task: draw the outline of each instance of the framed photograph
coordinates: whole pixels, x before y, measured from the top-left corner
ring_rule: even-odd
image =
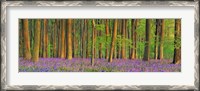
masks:
[[[195,90],[199,90],[199,5],[199,1],[58,1],[2,1],[1,5],[1,82],[2,90],[84,90]]]

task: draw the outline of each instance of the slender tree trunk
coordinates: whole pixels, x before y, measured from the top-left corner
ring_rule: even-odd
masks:
[[[43,37],[44,41],[43,39],[44,43],[43,42],[44,46],[43,49],[44,47],[43,52],[43,57],[46,58],[47,56],[47,41],[48,31],[47,33],[48,26],[47,28],[48,20],[46,19],[44,19],[44,33]]]
[[[56,44],[57,39],[57,35],[56,37],[57,31],[57,23],[55,19],[54,24],[54,26],[53,35],[54,33],[53,38],[53,56],[56,57],[57,57],[57,49],[56,51],[57,48],[57,44],[56,46],[57,42]]]
[[[33,47],[34,43],[34,37],[35,25],[35,19],[33,19],[32,22],[32,28],[31,33],[32,37],[31,38],[32,40],[30,44],[32,45],[31,48],[31,54],[33,54],[33,49],[34,45]]]
[[[64,51],[65,53],[64,49],[66,49],[63,47],[67,46],[65,44],[65,19],[62,20],[62,24],[61,37],[61,58],[65,58],[65,57],[64,53],[65,55]]]
[[[39,59],[39,51],[40,47],[39,49],[40,45],[39,46],[40,42],[40,32],[41,24],[40,26],[41,22],[40,24],[40,19],[37,19],[36,22],[36,28],[34,38],[35,38],[34,41],[34,47],[33,56],[32,60],[35,62],[37,62]]]
[[[57,32],[58,36],[58,57],[61,57],[61,29],[60,28],[61,24],[60,20],[57,20],[58,28],[57,26],[58,30]]]
[[[93,18],[92,23],[92,29],[93,27],[92,32],[92,54],[91,65],[94,66],[95,53],[94,48],[95,50],[95,30],[96,32],[95,25],[95,20]]]
[[[108,43],[109,31],[109,20],[108,19],[104,20],[106,21],[106,27],[105,25],[106,29],[105,27],[106,31],[106,43]],[[109,57],[109,45],[105,45],[107,46],[106,49],[106,59],[110,58]]]
[[[135,36],[136,32],[135,30],[137,26],[137,19],[133,20],[135,19],[132,19],[132,39],[133,45],[131,49],[132,49],[131,55],[131,59],[134,60],[136,57],[136,34]]]
[[[154,57],[156,61],[158,58],[158,51],[159,41],[160,27],[160,20],[158,19],[156,19],[156,26],[155,39],[155,45],[154,52],[155,54]]]
[[[71,34],[72,30],[72,19],[68,19],[67,22],[68,22],[67,25],[68,23],[67,29],[68,27],[67,32],[67,43],[68,47],[67,45],[67,52],[68,50],[67,55],[67,59],[70,60],[72,59],[72,40],[71,36],[72,32]]]
[[[87,24],[87,49],[86,58],[89,58],[90,53],[90,49],[88,48],[90,48],[89,43],[90,36],[89,27],[89,22],[88,24],[89,20],[88,19]]]
[[[75,59],[76,55],[76,40],[77,42],[76,37],[76,33],[75,29],[76,31],[75,24],[75,18],[73,21],[73,56]]]
[[[175,46],[174,51],[173,64],[181,64],[181,19],[175,19],[175,27],[174,36],[175,40],[174,38],[174,44]]]
[[[30,45],[29,31],[29,28],[28,19],[23,19],[23,26],[24,40],[24,51],[25,49],[24,55],[24,59],[31,59]]]
[[[20,43],[19,48],[20,57],[24,57],[24,44],[23,40],[24,42],[23,33],[23,23],[22,25],[23,21],[24,20],[19,20],[20,25],[18,26],[20,27],[19,34],[20,36],[19,37],[20,42],[19,45]],[[1,48],[0,47],[0,49],[1,49]]]
[[[83,56],[82,51],[82,21],[81,19],[79,23],[80,27],[79,26],[80,30],[79,28],[80,33],[80,57],[82,57]]]
[[[94,37],[94,45],[95,43],[94,50],[94,58],[97,58],[97,49],[96,46],[97,48],[96,43],[97,31],[95,26]],[[95,21],[94,19],[94,23],[95,25]]]
[[[135,31],[134,33],[135,45],[134,44],[135,48],[134,46],[135,50],[135,58],[136,60],[138,55],[137,52],[137,32]],[[136,30],[139,22],[139,21],[137,18],[135,22],[136,22]]]
[[[150,23],[151,25],[150,21],[151,23],[150,19],[146,19],[146,35],[145,33],[146,37],[145,43],[146,41],[145,46],[144,56],[143,60],[145,61],[149,61],[150,55],[150,32],[151,34],[150,29],[150,25],[151,27]]]
[[[84,21],[83,26],[84,24],[82,31],[83,31],[82,40],[83,38],[82,45],[82,50],[83,48],[82,54],[83,54],[82,58],[85,58],[86,56],[86,30],[87,32],[86,28],[87,29],[86,25],[87,19],[84,19],[83,23]]]
[[[127,39],[128,39],[128,31],[127,24],[128,26],[128,21],[129,20],[125,19],[125,40]],[[129,53],[128,47],[126,47],[127,43],[126,40],[125,43],[125,60],[127,56],[128,57],[130,58],[129,55],[126,54]]]
[[[165,23],[164,25],[164,19],[161,19],[161,27],[160,36],[160,40],[159,53],[159,59],[161,59],[162,61],[163,57],[163,49],[164,35],[164,29],[165,25],[164,27]]]
[[[114,21],[114,27],[113,31],[112,40],[110,51],[110,52],[109,62],[113,62],[112,61],[113,56],[112,58],[113,55],[114,48],[115,46],[115,42],[117,35],[117,26],[118,20],[116,18]]]

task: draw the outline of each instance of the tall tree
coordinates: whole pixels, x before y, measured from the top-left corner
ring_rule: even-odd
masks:
[[[76,57],[76,43],[77,39],[76,38],[76,31],[74,30],[76,30],[75,26],[76,22],[74,18],[72,25],[73,23],[73,34],[72,32],[73,36],[73,57]]]
[[[54,24],[53,37],[53,56],[56,57],[57,57],[57,44],[56,46],[57,42],[56,43],[57,40],[57,35],[56,37],[57,33],[57,24],[56,20],[54,20]]]
[[[181,64],[181,19],[175,19],[175,25],[174,40],[174,46],[175,44],[174,51],[173,64]]]
[[[65,44],[65,19],[63,19],[62,22],[61,36],[61,58],[65,58],[65,54],[64,56],[65,52],[64,54],[65,51],[64,50],[66,45]]]
[[[23,20],[19,20],[20,25],[19,26],[19,55],[20,57],[24,57],[24,43],[23,40],[24,42],[23,37],[23,23],[22,25]],[[0,47],[0,49],[1,49],[1,48]]]
[[[113,57],[114,46],[115,48],[115,43],[117,35],[117,26],[118,20],[116,18],[114,21],[114,25],[113,28],[114,26],[113,30],[112,41],[111,45],[110,52],[109,60],[107,61],[112,62],[112,57],[113,59],[112,55]]]
[[[96,20],[92,19],[92,51],[91,55],[92,53],[91,63],[92,67],[94,65],[95,51],[95,30],[96,32],[95,25],[95,21]]]
[[[37,62],[39,59],[39,50],[40,44],[39,46],[40,42],[40,30],[41,26],[40,19],[37,19],[36,22],[36,28],[34,38],[34,47],[32,60],[35,62]]]
[[[43,57],[46,58],[47,57],[47,53],[48,47],[47,49],[48,43],[47,44],[48,40],[48,20],[46,19],[44,19],[44,29],[43,42],[44,45],[43,50]]]
[[[161,25],[160,19],[156,19],[156,25],[155,38],[155,42],[154,53],[154,57],[157,61],[158,55],[158,50],[159,42],[159,38],[161,27],[160,23]]]
[[[24,51],[25,49],[24,55],[24,59],[31,59],[30,45],[30,41],[29,32],[29,26],[28,19],[23,19],[23,27],[24,41]]]
[[[109,20],[107,19],[105,20],[106,24],[105,28],[106,32],[106,43],[108,43],[109,31]],[[110,58],[109,57],[109,45],[106,45],[106,59]]]
[[[99,58],[101,59],[103,57],[102,50],[102,41],[100,41],[99,46],[98,50],[99,48]],[[97,32],[100,34],[98,34],[100,38],[102,35],[102,31],[100,30]],[[103,24],[101,20],[99,18],[99,25],[102,24]]]
[[[136,57],[136,36],[135,35],[136,31],[135,30],[137,26],[137,19],[132,19],[131,23],[132,21],[132,37],[133,47],[131,48],[132,50],[131,54],[131,58],[133,61]]]
[[[57,19],[59,20],[56,21],[58,25],[57,29],[58,27],[57,35],[58,33],[58,57],[61,57],[61,20]]]
[[[88,24],[89,20],[87,20],[86,24],[87,22],[87,31],[86,29],[87,33],[87,46],[86,53],[87,51],[86,56],[86,58],[89,58],[90,52],[90,45],[89,47],[90,35],[91,35],[89,31],[89,22]]]
[[[72,37],[71,33],[72,35],[72,19],[68,19],[67,22],[67,26],[68,24],[67,29],[68,27],[67,32],[67,59],[70,60],[72,59],[72,40],[71,35]]]
[[[88,19],[84,19],[83,21],[83,25],[82,30],[83,31],[82,34],[82,58],[85,58],[86,56],[86,28],[87,30],[86,24],[86,20]]]
[[[145,42],[145,47],[143,60],[145,61],[149,61],[150,55],[150,36],[151,32],[150,31],[150,25],[151,27],[150,23],[151,25],[151,20],[150,19],[146,19],[146,28],[145,37],[146,35]]]
[[[160,23],[161,26],[160,29],[161,27],[160,31],[161,29],[160,34],[160,40],[159,53],[158,57],[159,59],[163,59],[163,49],[164,35],[164,29],[165,25],[164,27],[165,23],[164,25],[164,19],[161,19],[160,21],[161,25]]]

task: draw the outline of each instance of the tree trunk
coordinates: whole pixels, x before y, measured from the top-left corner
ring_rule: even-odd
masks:
[[[65,57],[64,53],[65,55],[64,51],[65,53],[64,49],[66,49],[63,47],[67,46],[65,44],[65,19],[63,19],[62,22],[61,36],[61,58],[65,58]]]
[[[145,61],[149,61],[150,51],[150,32],[151,34],[150,29],[150,25],[151,27],[150,22],[151,22],[150,19],[146,19],[146,35],[145,33],[146,37],[145,43],[146,41],[145,46],[144,56],[143,60]]]
[[[19,44],[19,49],[20,57],[24,57],[24,45],[23,32],[23,23],[22,25],[23,21],[24,20],[19,20],[20,25],[19,26],[19,30],[20,28],[19,33],[19,42],[20,46]],[[1,48],[0,47],[0,49],[1,49]]]
[[[93,18],[92,23],[92,54],[91,65],[94,66],[94,62],[95,54],[94,47],[95,49],[95,30],[96,32],[95,26],[95,22]]]
[[[134,44],[135,52],[135,59],[136,59],[138,54],[137,53],[137,32],[135,30],[134,34],[135,46]],[[139,22],[139,21],[137,18],[135,22],[136,22],[136,30]]]
[[[174,38],[174,44],[175,46],[174,51],[173,64],[181,64],[181,19],[175,19],[175,29],[174,36],[175,40]]]
[[[86,24],[86,20],[88,19],[84,19],[83,23],[84,21],[83,26],[84,24],[82,31],[83,31],[82,40],[83,38],[82,45],[82,50],[83,48],[82,55],[83,55],[82,58],[85,58],[86,56],[86,27],[87,29]]]
[[[159,53],[159,59],[162,60],[163,58],[163,49],[164,35],[164,26],[165,28],[164,23],[164,19],[162,19],[160,20],[161,26],[161,27],[160,31],[161,29],[160,34],[160,40]]]
[[[47,56],[47,42],[48,30],[47,32],[48,26],[47,28],[48,20],[46,19],[44,19],[44,29],[43,42],[44,46],[43,49],[44,47],[43,52],[43,57],[46,58]]]
[[[155,37],[155,41],[154,54],[155,52],[154,57],[156,61],[158,58],[158,53],[159,39],[160,31],[161,27],[160,24],[160,20],[158,19],[156,19],[156,26]]]
[[[72,19],[68,19],[67,22],[68,20],[68,24],[67,29],[68,27],[67,34],[67,43],[68,47],[67,45],[67,52],[68,50],[67,55],[67,59],[70,60],[72,59],[72,40],[71,36],[72,32],[71,34],[72,28]]]
[[[115,45],[115,41],[117,36],[117,26],[118,20],[116,18],[114,21],[114,27],[113,31],[112,40],[110,51],[109,63],[110,62],[112,62],[112,58]]]
[[[87,49],[86,58],[89,58],[90,53],[90,49],[88,48],[90,48],[89,43],[90,36],[89,27],[89,22],[88,24],[89,20],[88,19],[87,24]]]
[[[33,56],[32,60],[35,62],[37,62],[39,59],[39,50],[40,44],[39,46],[40,42],[40,31],[41,25],[40,27],[41,22],[40,24],[40,19],[37,19],[36,22],[36,28],[34,38],[35,38],[34,41],[34,47]]]
[[[29,28],[28,19],[23,19],[23,26],[24,40],[24,51],[25,49],[24,55],[24,59],[31,59],[30,45],[29,31]]]
[[[106,31],[106,43],[108,43],[109,31],[109,20],[108,19],[104,20],[106,21],[106,27],[105,25],[106,29],[105,27]],[[109,57],[109,45],[106,45],[106,59],[110,58]]]
[[[136,19],[132,19],[132,39],[133,45],[131,49],[132,49],[131,55],[131,59],[134,60],[136,57],[136,46],[135,48],[136,43],[136,39],[135,35],[136,31],[135,31],[137,24],[136,26],[137,22],[136,23],[137,20]]]
[[[56,44],[57,39],[57,35],[56,37],[57,31],[57,23],[55,19],[54,24],[54,26],[53,35],[54,33],[53,38],[53,56],[56,57],[57,57],[57,44],[56,46],[57,42]]]
[[[75,18],[73,21],[73,56],[75,59],[76,55],[76,40],[77,42],[76,37],[76,33],[75,29],[76,31],[75,25],[76,21],[75,23]]]

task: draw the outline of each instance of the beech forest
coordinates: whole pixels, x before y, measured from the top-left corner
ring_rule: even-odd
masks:
[[[19,36],[19,72],[181,72],[181,19],[19,19],[19,24],[18,22],[19,30],[18,34]]]

